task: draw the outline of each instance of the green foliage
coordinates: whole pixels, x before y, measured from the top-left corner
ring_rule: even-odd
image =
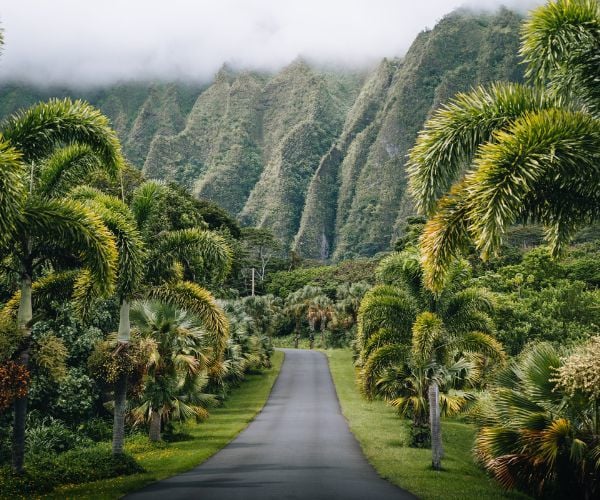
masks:
[[[283,271],[272,274],[267,285],[267,292],[285,298],[290,293],[307,285],[320,287],[330,297],[334,298],[338,286],[348,283],[364,282],[373,284],[374,270],[377,265],[378,259],[357,259],[342,262],[336,265],[299,268],[292,271]]]
[[[103,445],[89,448],[75,449],[59,455],[44,454],[33,457],[26,465],[25,472],[21,475],[15,476],[7,466],[0,469],[0,482],[3,486],[3,495],[10,497],[21,495],[32,495],[46,493],[58,485],[66,483],[76,484],[143,472],[143,468],[128,454],[113,456],[108,447]]]
[[[569,495],[584,498],[594,497],[598,492],[598,460],[600,449],[597,438],[598,424],[598,400],[593,397],[579,397],[571,391],[583,389],[569,384],[557,385],[557,370],[565,367],[558,379],[567,382],[574,371],[573,363],[577,358],[572,358],[564,366],[557,350],[546,344],[538,344],[527,350],[504,371],[499,374],[497,384],[475,410],[475,417],[482,424],[476,440],[475,452],[482,465],[506,488],[517,488],[537,496],[547,498],[563,498]],[[598,341],[592,341],[573,356],[585,355],[585,350],[594,348]]]
[[[521,49],[528,64],[528,78],[536,85],[493,84],[490,89],[481,88],[459,95],[433,114],[426,124],[410,154],[409,173],[412,192],[421,211],[432,216],[423,233],[421,244],[428,286],[441,290],[450,263],[473,242],[483,259],[496,255],[508,227],[520,221],[544,224],[546,239],[554,256],[561,254],[578,229],[595,221],[599,214],[597,163],[599,155],[600,124],[597,114],[600,96],[597,92],[597,83],[600,13],[597,3],[586,0],[554,0],[534,11],[523,29]],[[582,52],[591,55],[591,60],[580,59]]]

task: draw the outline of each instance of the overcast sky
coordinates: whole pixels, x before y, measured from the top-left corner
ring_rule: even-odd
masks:
[[[212,0],[1,0],[0,5],[0,21],[4,30],[5,44],[0,61],[0,79],[23,79],[40,83],[102,84],[125,79],[147,79],[151,78],[209,80],[225,61],[234,67],[273,70],[281,67],[300,55],[315,62],[359,66],[371,64],[384,57],[402,56],[420,30],[433,27],[437,20],[456,8],[465,4],[491,10],[503,5],[523,11],[544,0]]]

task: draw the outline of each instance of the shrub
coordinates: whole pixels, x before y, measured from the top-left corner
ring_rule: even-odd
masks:
[[[70,429],[61,421],[50,417],[45,417],[41,421],[30,423],[33,419],[29,419],[30,422],[26,431],[26,444],[28,453],[34,454],[61,453],[74,448],[92,444],[89,439],[74,432]]]
[[[78,428],[78,432],[79,432],[88,438],[96,442],[111,440],[112,434],[112,423],[106,420],[99,418],[93,418],[83,422]]]
[[[68,451],[59,455],[47,454],[29,455],[23,475],[14,475],[8,466],[0,468],[0,483],[2,487],[2,497],[10,498],[28,496],[48,492],[60,484],[77,484],[126,475],[144,472],[143,468],[129,455],[112,456],[110,448],[106,446],[97,446]]]

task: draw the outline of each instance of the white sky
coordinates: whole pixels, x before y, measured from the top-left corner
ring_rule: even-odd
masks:
[[[125,79],[176,79],[209,80],[225,61],[236,67],[272,70],[282,67],[300,55],[315,62],[340,64],[357,67],[375,62],[383,57],[402,56],[421,29],[433,27],[442,16],[463,5],[491,10],[503,5],[525,11],[544,0],[236,0],[0,0],[0,23],[4,30],[5,44],[0,61],[0,79],[21,79],[38,83],[102,84]]]

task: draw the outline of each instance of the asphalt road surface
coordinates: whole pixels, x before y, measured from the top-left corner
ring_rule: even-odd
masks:
[[[415,497],[380,478],[364,457],[341,412],[325,355],[314,351],[286,349],[284,364],[264,409],[236,439],[201,465],[189,472],[154,483],[126,497],[130,499],[158,499],[169,500],[195,498],[206,500],[324,499],[367,500],[411,499]]]

